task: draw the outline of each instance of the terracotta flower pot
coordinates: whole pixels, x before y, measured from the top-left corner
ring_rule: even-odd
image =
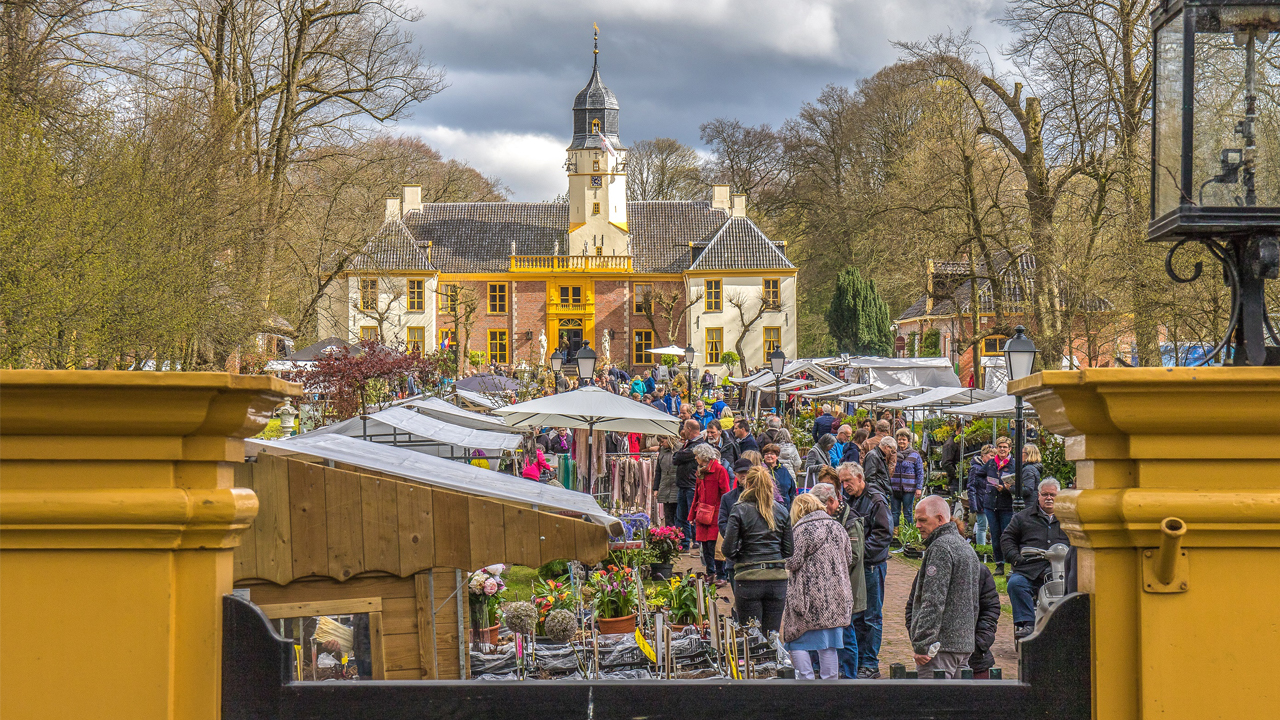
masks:
[[[476,630],[478,641],[493,645],[497,644],[499,637],[500,624],[495,624],[494,626],[486,628]]]
[[[633,613],[626,616],[617,618],[597,618],[597,625],[601,634],[626,634],[634,632],[636,625],[636,614]]]

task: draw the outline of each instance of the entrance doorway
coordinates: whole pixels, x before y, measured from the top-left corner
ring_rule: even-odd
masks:
[[[559,321],[559,346],[565,351],[565,364],[569,365],[574,361],[577,353],[583,345],[583,324],[581,320],[575,319],[567,319]]]

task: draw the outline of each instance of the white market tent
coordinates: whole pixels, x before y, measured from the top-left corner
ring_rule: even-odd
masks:
[[[400,407],[391,407],[369,415],[355,417],[313,430],[281,442],[294,442],[302,438],[333,434],[367,439],[377,443],[401,446],[432,455],[450,455],[465,457],[471,449],[479,449],[498,454],[505,450],[516,450],[520,446],[521,436],[508,432],[494,432],[459,426]]]
[[[740,385],[750,383],[762,378],[767,377],[772,378],[772,372],[768,370],[762,370],[746,377],[731,377],[725,378],[731,383]]]
[[[995,394],[980,389],[949,387],[941,387],[932,389],[920,394],[879,405],[885,409],[933,409],[970,404],[975,402],[995,399]]]
[[[1010,395],[1002,395],[991,400],[955,407],[942,409],[943,414],[967,416],[978,418],[1013,418],[1015,414],[1015,397]],[[1024,403],[1024,416],[1035,418],[1036,414],[1033,406],[1028,403]]]
[[[380,444],[335,434],[299,436],[286,441],[246,440],[247,450],[263,450],[272,455],[303,455],[347,464],[417,481],[427,485],[529,504],[536,508],[578,513],[609,529],[610,534],[617,535],[622,533],[620,521],[603,511],[591,496],[563,488],[495,472],[466,463],[455,462],[397,447]]]
[[[896,385],[935,387],[960,387],[961,383],[950,360],[942,357],[916,358],[895,358],[854,356],[839,361],[845,367],[858,370],[864,381],[881,388]]]
[[[503,406],[505,402],[492,396],[485,394],[461,388],[454,387],[453,392],[459,399],[469,404],[493,410]]]
[[[403,403],[403,406],[412,408],[424,415],[446,422],[463,427],[502,433],[511,433],[513,429],[504,424],[500,419],[465,410],[437,397],[419,397]]]
[[[881,404],[877,401],[893,401],[927,392],[931,388],[919,386],[894,385],[884,389],[861,395],[840,398],[855,405],[870,404]]]
[[[815,388],[795,393],[798,397],[814,397],[835,396],[843,393],[849,388],[850,384],[843,381],[833,383],[825,384]]]
[[[679,435],[680,420],[651,406],[594,386],[589,386],[577,390],[544,397],[500,408],[495,411],[510,427],[563,427],[595,430],[662,435]]]

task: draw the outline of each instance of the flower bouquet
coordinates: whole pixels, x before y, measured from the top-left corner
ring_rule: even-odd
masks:
[[[575,598],[566,576],[556,580],[536,580],[533,585],[533,594],[532,601],[538,613],[538,629],[540,633],[545,632],[545,621],[550,613],[555,610],[561,609],[573,612],[576,608]]]
[[[636,578],[631,568],[609,565],[607,569],[596,571],[589,580],[592,591],[592,603],[600,632],[606,634],[629,633],[634,631],[638,595]]]
[[[480,634],[480,640],[492,644],[496,643],[498,631],[497,614],[506,586],[501,576],[507,567],[502,564],[494,564],[471,573],[468,583],[469,595],[469,606],[473,630]]]
[[[680,553],[680,548],[684,535],[681,530],[673,526],[664,526],[649,529],[646,537],[652,579],[668,579],[671,575],[673,561]]]

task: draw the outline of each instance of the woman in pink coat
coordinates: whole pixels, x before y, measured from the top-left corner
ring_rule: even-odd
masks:
[[[542,471],[548,471],[552,469],[552,466],[546,462],[542,449],[535,445],[536,459],[527,460],[522,474],[527,478],[536,481],[540,480]]]

